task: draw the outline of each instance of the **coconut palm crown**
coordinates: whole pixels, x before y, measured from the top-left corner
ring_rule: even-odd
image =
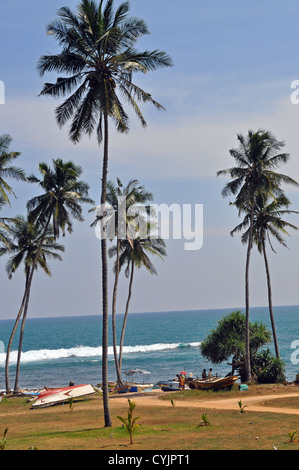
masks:
[[[58,10],[58,17],[48,25],[47,32],[57,40],[62,49],[59,54],[42,56],[38,63],[38,69],[42,75],[46,72],[56,72],[61,74],[55,83],[45,83],[40,95],[49,95],[59,99],[68,94],[69,96],[56,110],[57,123],[62,126],[71,119],[69,134],[72,141],[79,142],[83,134],[91,135],[95,129],[99,143],[103,141],[103,116],[109,116],[113,120],[118,131],[126,133],[129,129],[129,119],[117,92],[129,103],[144,127],[146,122],[137,103],[139,101],[152,103],[157,109],[165,109],[159,103],[152,98],[151,94],[141,89],[132,79],[135,72],[140,72],[144,73],[162,67],[168,67],[172,65],[170,57],[164,52],[160,50],[139,52],[134,47],[137,40],[149,32],[147,25],[143,20],[128,16],[129,8],[129,2],[124,2],[114,11],[113,0],[108,0],[104,8],[103,1],[98,4],[92,0],[82,0],[79,4],[76,14],[69,7],[63,7]]]

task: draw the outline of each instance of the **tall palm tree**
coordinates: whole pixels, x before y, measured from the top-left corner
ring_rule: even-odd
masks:
[[[131,179],[125,187],[119,179],[117,179],[117,185],[108,180],[107,191],[107,195],[106,199],[109,205],[112,209],[111,217],[115,231],[111,233],[112,237],[116,236],[116,252],[115,275],[112,302],[112,323],[113,345],[114,354],[117,378],[118,385],[122,385],[121,378],[121,373],[119,366],[117,350],[116,329],[116,310],[117,292],[120,268],[119,258],[120,254],[121,239],[124,237],[129,240],[133,234],[134,228],[134,220],[140,206],[153,199],[153,195],[142,186],[140,186],[138,180]],[[111,231],[108,228],[108,233]]]
[[[124,239],[130,240],[136,233],[138,222],[143,223],[147,225],[147,216],[151,207],[145,204],[153,199],[153,194],[140,185],[137,179],[131,179],[125,187],[118,177],[116,182],[108,181],[107,185],[107,194],[106,199],[108,206],[106,204],[105,223],[105,228],[107,237],[111,242],[116,236],[116,259],[114,273],[115,274],[112,301],[112,326],[113,348],[118,386],[122,386],[121,377],[118,365],[117,340],[116,337],[116,311],[117,293],[120,269],[119,262],[121,240]],[[102,217],[101,213],[96,215],[95,221],[90,225],[94,226],[100,223]],[[97,207],[90,210],[91,211],[97,210]],[[144,218],[144,210],[147,214]]]
[[[79,221],[83,222],[82,209],[81,205],[84,203],[94,203],[88,196],[88,185],[84,182],[78,179],[82,172],[81,168],[70,161],[65,163],[60,159],[53,160],[53,169],[49,167],[46,163],[40,163],[39,168],[42,177],[40,180],[32,174],[27,180],[31,182],[38,183],[44,191],[44,193],[31,199],[27,204],[30,222],[34,222],[37,226],[42,225],[43,231],[32,263],[32,267],[29,272],[28,285],[31,286],[33,276],[44,241],[47,234],[52,219],[53,231],[55,241],[59,236],[61,231],[64,236],[66,228],[70,234],[73,231],[72,218]],[[28,311],[29,299],[28,294],[24,300],[23,326],[25,323]],[[19,350],[17,371],[15,385],[15,389],[17,392],[18,386],[20,355],[20,350]]]
[[[253,241],[257,247],[259,254],[263,254],[267,279],[268,297],[269,310],[276,357],[280,357],[273,310],[272,297],[272,291],[269,264],[266,248],[267,240],[272,251],[275,252],[273,245],[271,241],[271,236],[282,245],[287,247],[284,239],[284,235],[289,235],[285,228],[299,229],[296,226],[282,219],[285,214],[299,214],[299,212],[288,209],[290,202],[286,196],[282,195],[274,199],[259,195],[256,200],[252,225],[252,231]],[[244,231],[241,239],[244,244],[247,244],[250,234],[250,213],[247,212],[242,223],[235,227],[231,233],[232,235],[237,232]]]
[[[157,271],[150,258],[151,255],[157,255],[161,260],[166,255],[165,242],[159,238],[149,238],[143,239],[136,237],[135,239],[131,240],[122,239],[120,243],[119,269],[126,265],[125,271],[125,275],[129,280],[129,285],[128,294],[123,322],[119,348],[119,368],[120,374],[122,367],[122,359],[124,339],[127,320],[132,292],[132,288],[134,276],[135,267],[139,269],[144,266],[150,274],[157,274]],[[117,250],[116,246],[109,249],[109,257],[114,256]]]
[[[260,194],[271,194],[276,197],[283,195],[282,184],[289,184],[298,185],[298,183],[291,178],[275,171],[279,165],[288,161],[290,155],[281,151],[285,144],[277,140],[270,132],[262,130],[255,132],[249,130],[246,138],[241,134],[237,135],[240,147],[229,150],[231,155],[235,160],[238,166],[223,170],[217,171],[217,176],[222,175],[229,175],[233,180],[226,184],[222,192],[224,197],[230,194],[236,196],[234,203],[240,213],[244,207],[250,207],[250,222],[246,260],[245,277],[246,326],[246,369],[247,381],[251,381],[250,352],[249,325],[249,268],[253,237],[253,226],[254,208],[257,196]]]
[[[43,225],[35,224],[22,216],[17,216],[14,222],[11,222],[9,228],[9,246],[0,247],[0,256],[9,254],[11,255],[5,268],[10,279],[20,266],[24,264],[25,282],[25,286],[24,293],[20,308],[11,333],[7,348],[5,369],[6,389],[7,394],[10,390],[9,375],[9,361],[12,343],[20,321],[26,303],[29,299],[32,280],[30,275],[31,270],[36,271],[39,266],[47,275],[51,275],[49,267],[47,263],[48,259],[62,259],[59,253],[64,251],[64,247],[55,242],[53,228],[49,225],[45,234]],[[20,364],[20,359],[25,321],[24,315],[20,335],[19,349],[17,365],[16,382],[19,374]],[[17,392],[17,383],[13,390]]]
[[[48,72],[56,72],[60,75],[55,83],[46,83],[40,95],[49,95],[58,98],[69,95],[67,99],[55,109],[58,124],[61,128],[67,121],[71,122],[69,137],[74,143],[78,143],[84,134],[91,136],[95,130],[99,145],[103,144],[103,152],[101,204],[103,209],[106,201],[109,137],[109,118],[112,120],[118,132],[127,133],[129,129],[129,118],[119,97],[121,95],[133,109],[144,127],[146,122],[138,105],[138,101],[151,103],[158,109],[165,109],[150,95],[133,82],[133,75],[138,72],[144,73],[172,65],[170,57],[164,52],[158,50],[139,52],[134,47],[138,39],[149,33],[146,23],[142,20],[128,16],[130,2],[124,2],[114,11],[114,0],[107,0],[105,6],[103,0],[98,3],[93,0],[81,0],[75,13],[66,6],[58,10],[58,18],[49,24],[47,30],[58,42],[62,49],[59,54],[45,55],[40,58],[38,65],[39,70],[42,75]],[[102,375],[103,399],[105,426],[111,426],[108,393],[108,275],[107,242],[104,236],[101,241],[102,275],[102,311],[103,317],[102,340]]]

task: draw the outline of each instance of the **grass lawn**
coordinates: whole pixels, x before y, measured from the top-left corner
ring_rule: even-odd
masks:
[[[240,413],[238,403],[241,395],[242,403],[246,404],[246,396],[260,395],[286,392],[284,388],[252,386],[249,393],[236,391],[215,393],[190,391],[162,395],[159,399],[167,400],[164,406],[148,406],[138,402],[134,412],[134,416],[140,416],[139,425],[134,436],[133,446],[129,444],[129,436],[117,416],[127,417],[128,403],[110,399],[110,405],[113,427],[104,429],[103,409],[101,397],[96,396],[86,401],[75,402],[71,412],[68,404],[41,409],[32,410],[26,398],[11,398],[2,400],[0,404],[0,441],[7,426],[8,430],[6,450],[24,450],[32,448],[39,450],[115,450],[119,451],[154,450],[273,450],[273,443],[280,450],[299,450],[299,437],[291,443],[289,433],[299,430],[299,415],[271,413],[271,406],[280,407],[299,408],[299,397],[266,400],[267,412],[251,412]],[[236,410],[206,409],[200,406],[200,400],[214,399],[236,398]],[[202,416],[205,413],[210,425],[201,426]],[[188,406],[193,399],[198,403],[196,408]],[[181,406],[176,406],[179,400]],[[172,396],[174,405],[170,400]],[[134,401],[134,396],[129,397]]]

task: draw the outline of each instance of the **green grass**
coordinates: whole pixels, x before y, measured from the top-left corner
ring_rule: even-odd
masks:
[[[236,409],[231,411],[188,407],[188,402],[192,399],[200,403],[199,396],[221,397],[223,393],[228,397],[233,397],[225,392],[215,393],[196,392],[191,395],[188,391],[177,393],[176,399],[181,401],[180,406],[172,406],[165,393],[162,398],[169,401],[168,406],[145,406],[137,402],[136,414],[141,417],[139,421],[140,425],[135,433],[133,445],[129,444],[128,434],[117,418],[118,415],[125,415],[128,403],[121,403],[117,400],[110,400],[111,415],[113,426],[109,428],[104,428],[102,399],[98,397],[82,402],[74,403],[74,411],[70,413],[68,404],[43,409],[31,410],[28,401],[22,398],[6,399],[0,403],[0,437],[6,428],[8,427],[6,450],[24,450],[34,447],[40,450],[46,449],[53,450],[63,449],[110,450],[249,450],[272,450],[273,443],[279,450],[299,450],[299,442],[290,442],[289,433],[298,429],[298,415],[287,414],[251,412],[239,413],[237,402],[241,398],[236,392]],[[275,405],[294,404],[292,397],[275,401]],[[211,426],[199,426],[204,412],[206,414]],[[241,393],[242,400],[246,405],[246,395]],[[251,393],[259,395],[260,388]],[[186,400],[186,406],[182,406],[182,400]]]

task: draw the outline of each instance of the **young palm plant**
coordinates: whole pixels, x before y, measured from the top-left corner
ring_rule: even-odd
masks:
[[[5,246],[0,249],[0,256],[10,254],[6,267],[6,269],[10,279],[21,265],[24,265],[25,281],[25,287],[22,302],[11,333],[7,348],[5,368],[6,392],[10,392],[9,373],[9,362],[12,343],[26,304],[29,300],[33,274],[40,267],[47,275],[51,275],[49,267],[47,263],[48,259],[62,260],[59,252],[64,252],[64,247],[54,241],[54,234],[52,226],[48,225],[46,232],[43,226],[38,224],[32,223],[28,218],[26,219],[22,216],[17,216],[16,221],[10,224],[9,229],[9,247]],[[20,335],[18,358],[17,362],[16,381],[14,391],[18,392],[18,379],[20,367],[20,359],[25,321],[25,315],[23,318]]]
[[[249,269],[250,259],[253,241],[253,227],[254,209],[258,195],[262,194],[266,196],[271,195],[277,197],[284,194],[281,185],[284,184],[292,184],[298,186],[298,183],[291,178],[275,171],[282,163],[286,163],[289,159],[289,155],[281,151],[285,144],[277,140],[270,132],[262,130],[255,132],[250,130],[245,138],[242,134],[238,134],[239,147],[230,150],[231,156],[235,159],[237,166],[223,170],[217,171],[217,176],[222,175],[229,175],[233,180],[226,184],[222,192],[223,197],[233,194],[236,198],[234,204],[241,214],[244,207],[249,208],[250,221],[246,260],[245,277],[246,328],[246,381],[251,381],[250,350],[249,327]]]
[[[119,357],[118,361],[120,374],[122,367],[122,360],[124,339],[127,320],[129,311],[129,307],[131,298],[135,267],[139,269],[144,266],[150,274],[157,274],[157,271],[150,258],[151,255],[155,255],[162,259],[166,255],[165,242],[159,238],[150,238],[150,237],[143,239],[136,237],[134,239],[128,240],[125,239],[121,240],[120,247],[119,267],[120,271],[126,264],[125,275],[129,280],[128,296],[127,298],[125,312],[121,334],[119,349]],[[109,251],[109,256],[111,257],[115,255],[116,247],[112,247]]]
[[[280,245],[287,246],[283,237],[288,234],[285,228],[299,229],[296,226],[282,219],[286,214],[299,214],[299,212],[288,209],[290,202],[286,196],[282,195],[274,199],[259,195],[256,199],[252,223],[252,236],[254,244],[257,246],[259,253],[263,254],[267,279],[268,297],[269,310],[272,328],[272,331],[276,357],[280,357],[273,310],[271,279],[268,258],[266,249],[267,241],[273,253],[275,251],[271,241],[271,237],[275,239]],[[231,233],[232,235],[237,232],[244,231],[241,239],[244,244],[248,244],[248,240],[250,235],[250,212],[247,212],[242,223],[237,226]]]
[[[109,119],[113,122],[117,131],[123,133],[128,133],[130,122],[120,96],[131,106],[144,127],[146,123],[137,102],[151,103],[158,109],[165,109],[151,95],[133,82],[133,76],[139,72],[144,73],[172,65],[171,59],[165,52],[157,50],[140,52],[134,47],[139,38],[149,33],[147,25],[143,20],[128,16],[130,3],[123,1],[115,11],[113,0],[97,2],[93,0],[81,0],[75,13],[68,7],[59,8],[58,18],[49,24],[47,30],[58,42],[61,49],[59,54],[41,56],[37,67],[42,75],[49,71],[59,73],[56,83],[46,83],[40,95],[48,95],[58,98],[68,95],[67,99],[56,108],[56,117],[60,128],[70,121],[69,137],[74,143],[78,143],[84,134],[91,136],[95,131],[99,145],[103,144],[103,154],[101,200],[101,206],[105,207],[107,184],[109,137]],[[111,426],[108,393],[108,274],[107,241],[105,236],[101,241],[102,275],[102,316],[103,320],[102,337],[102,375],[103,399],[105,426]]]

